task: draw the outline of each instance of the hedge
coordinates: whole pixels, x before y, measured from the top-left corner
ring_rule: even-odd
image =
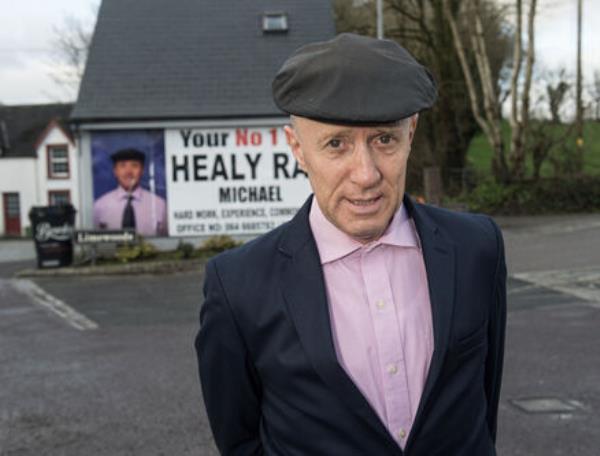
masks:
[[[470,211],[502,215],[524,215],[577,212],[600,212],[600,178],[586,176],[577,178],[549,178],[536,181],[527,181],[506,185],[501,185],[490,181],[482,183],[462,199],[468,206]]]

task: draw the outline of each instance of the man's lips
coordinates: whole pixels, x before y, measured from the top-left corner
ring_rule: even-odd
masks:
[[[363,213],[372,213],[377,211],[380,207],[381,203],[383,199],[382,194],[374,197],[368,198],[346,198],[351,207],[354,212]]]
[[[378,201],[381,197],[381,196],[371,198],[367,199],[363,198],[359,199],[349,199],[350,202],[355,205],[362,206],[367,206],[373,204]]]

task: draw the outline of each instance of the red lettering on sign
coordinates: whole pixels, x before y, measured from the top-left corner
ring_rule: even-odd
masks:
[[[248,130],[246,129],[236,129],[236,146],[247,146],[248,144]]]
[[[236,129],[236,146],[247,146],[249,143],[254,146],[258,146],[262,144],[262,134],[259,132],[253,132],[249,135],[248,129]]]
[[[251,144],[255,146],[261,145],[262,143],[262,134],[259,132],[253,132],[250,137]]]
[[[277,145],[277,130],[276,128],[272,128],[270,131],[271,135],[272,145],[275,146]]]

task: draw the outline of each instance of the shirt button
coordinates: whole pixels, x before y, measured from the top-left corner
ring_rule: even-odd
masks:
[[[406,436],[406,431],[404,429],[400,429],[398,433],[398,436],[400,439],[404,439]]]
[[[376,302],[376,306],[380,309],[382,309],[385,307],[385,303],[384,300],[379,300]]]
[[[396,365],[394,364],[389,364],[387,367],[387,372],[392,375],[397,373],[398,371],[398,369]]]

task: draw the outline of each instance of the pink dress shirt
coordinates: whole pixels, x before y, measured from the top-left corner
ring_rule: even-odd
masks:
[[[315,199],[312,205],[309,219],[323,268],[330,313],[333,339],[339,363],[368,401],[401,448],[404,448],[415,417],[426,379],[433,351],[433,339],[432,320],[427,278],[420,243],[413,223],[403,206],[398,209],[386,231],[379,240],[366,244],[362,244],[346,235],[325,218]]]
[[[132,193],[133,198],[132,203],[134,210],[136,222],[136,232],[144,236],[158,236],[167,234],[167,221],[166,204],[163,198],[148,191],[138,186]],[[128,194],[120,185],[117,188],[104,194],[94,202],[93,211],[94,226],[98,228],[116,230],[121,229],[122,225],[123,212],[127,203],[128,198]]]

